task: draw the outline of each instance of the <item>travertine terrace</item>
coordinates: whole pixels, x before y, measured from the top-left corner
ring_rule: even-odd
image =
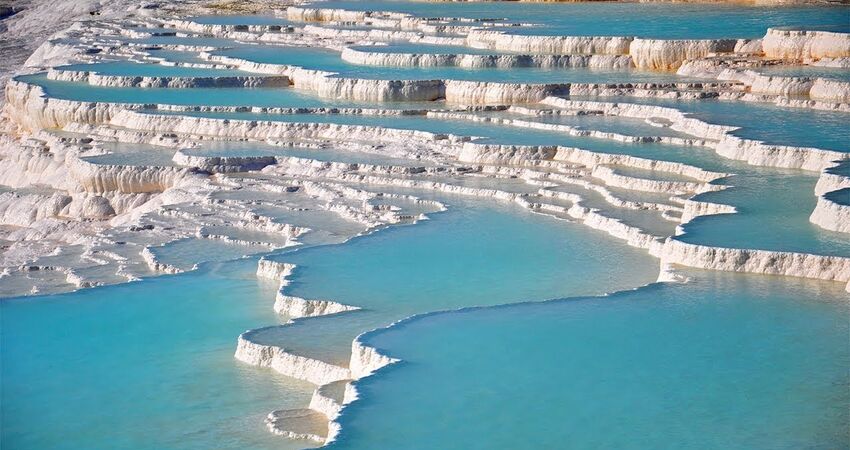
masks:
[[[836,233],[850,233],[849,152],[768,142],[737,133],[739,124],[716,123],[675,107],[675,100],[719,101],[850,115],[850,81],[820,76],[785,76],[764,68],[850,68],[850,33],[770,28],[761,39],[658,39],[635,36],[553,36],[511,32],[528,24],[482,19],[422,18],[400,13],[335,9],[316,3],[265,8],[285,25],[213,24],[193,20],[203,6],[190,4],[168,10],[151,5],[67,28],[44,42],[6,84],[0,159],[0,294],[10,296],[61,292],[189,271],[215,253],[235,258],[296,246],[340,242],[390,226],[415,223],[446,207],[425,192],[498,200],[601,231],[658,259],[660,281],[680,281],[677,267],[809,278],[850,285],[849,256],[759,248],[718,247],[687,239],[687,224],[704,216],[740,213],[735,206],[712,200],[710,194],[728,189],[737,167],[801,171],[817,178],[815,208],[803,212],[814,226]],[[271,412],[267,421],[271,432],[324,444],[333,440],[340,427],[334,420],[358,395],[351,383],[394,361],[355,339],[348,364],[337,365],[252,340],[260,328],[236,336],[236,358],[317,385],[311,402],[302,409]],[[336,52],[339,62],[361,68],[437,69],[435,77],[411,79],[363,76],[314,66],[265,62],[221,51],[254,47],[319,49]],[[304,299],[286,292],[293,264],[260,258],[256,276],[281,283],[267,306],[291,321],[358,310],[335,299]],[[516,69],[657,73],[663,80],[526,82],[439,76],[442,68],[478,70]],[[634,125],[647,133],[604,130],[570,123],[571,118],[591,117]],[[198,93],[198,102],[115,94],[136,89]],[[274,105],[239,95],[240,90],[292,94],[293,105]],[[462,128],[539,136],[541,142],[524,143],[457,131]],[[443,47],[448,52],[385,51],[396,43]],[[174,245],[197,245],[197,258],[175,257],[167,251]],[[200,100],[211,90],[234,92],[228,104]],[[699,165],[707,157],[724,163],[725,171]],[[608,142],[628,151],[599,151]],[[678,156],[690,152],[706,155],[692,160]],[[628,220],[632,213],[646,215],[647,221]],[[671,158],[656,157],[669,147]],[[476,50],[450,54],[450,48]]]

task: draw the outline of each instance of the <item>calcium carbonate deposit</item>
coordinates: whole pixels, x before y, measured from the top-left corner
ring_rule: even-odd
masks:
[[[2,445],[11,448],[525,448],[843,448],[850,442],[848,413],[850,234],[850,6],[830,4],[756,4],[439,2],[336,0],[304,2],[121,2],[32,2],[2,8],[5,95],[0,123],[0,294],[3,298]]]

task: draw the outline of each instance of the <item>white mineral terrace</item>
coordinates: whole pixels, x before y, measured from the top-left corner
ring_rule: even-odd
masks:
[[[718,181],[733,175],[687,163],[595,150],[589,142],[713,151],[710,156],[764,168],[803,170],[818,177],[810,222],[825,230],[850,234],[850,178],[839,167],[850,159],[847,151],[774,144],[740,136],[737,126],[714,124],[672,107],[647,104],[639,99],[721,99],[850,114],[850,82],[830,78],[769,75],[757,71],[766,67],[850,67],[850,34],[769,29],[762,39],[671,40],[601,36],[551,36],[509,33],[504,23],[468,20],[449,24],[399,13],[350,11],[299,6],[273,11],[294,25],[210,25],[171,15],[106,20],[88,27],[75,26],[56,35],[30,57],[20,75],[6,83],[2,122],[7,133],[0,140],[0,295],[13,296],[74,290],[191,270],[204,260],[174,254],[174,246],[197,245],[203,255],[223,251],[232,259],[303,244],[337,243],[389,226],[414,223],[444,208],[443,204],[399,191],[431,192],[496,199],[600,231],[658,257],[661,281],[677,281],[676,266],[818,279],[850,285],[850,258],[810,253],[702,245],[683,240],[684,226],[702,216],[739,213],[734,206],[692,198],[728,187]],[[269,413],[269,430],[290,438],[327,443],[340,431],[335,420],[357,395],[353,382],[395,361],[354,340],[347,365],[337,365],[254,340],[260,328],[238,336],[235,358],[317,385],[309,406]],[[701,78],[677,81],[597,83],[517,83],[490,80],[424,79],[376,79],[217,54],[218,49],[296,46],[336,50],[341,61],[360,67],[501,69],[530,68],[553,70],[594,69],[636,71]],[[295,93],[316,103],[329,99],[348,106],[257,105],[215,106],[146,101],[122,102],[54,94],[54,85],[94,93],[146,88],[174,90],[252,88]],[[360,308],[331,299],[299,298],[286,291],[295,266],[262,257],[256,275],[281,283],[269,307],[292,323],[319,316],[348,313]],[[242,71],[245,75],[144,75],[69,69],[62,65],[117,60],[157,68]],[[453,125],[555,136],[549,144],[521,145],[474,133],[428,131],[400,125],[407,120]],[[659,131],[657,135],[599,130],[548,119],[594,117],[638,123]],[[400,42],[474,48],[476,53],[385,52],[380,47]],[[151,33],[130,28],[162,29],[162,35],[198,39],[198,44],[145,44]],[[656,223],[638,226],[618,216],[617,211],[651,213]],[[585,191],[604,200],[591,202]]]

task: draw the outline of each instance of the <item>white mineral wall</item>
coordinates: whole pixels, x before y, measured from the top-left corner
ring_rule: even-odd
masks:
[[[540,102],[543,104],[558,108],[598,111],[608,115],[647,119],[660,118],[668,120],[671,124],[670,128],[679,131],[706,139],[715,140],[723,139],[728,133],[737,129],[737,127],[711,124],[695,118],[689,117],[684,113],[676,109],[652,105],[646,105],[631,103],[588,101],[577,101],[554,97],[549,97]]]
[[[821,31],[787,30],[775,28],[769,28],[763,40],[763,50],[766,57],[793,60],[850,57],[850,33],[840,33]]]
[[[447,102],[461,104],[495,104],[528,103],[536,102],[551,95],[567,94],[569,90],[569,84],[525,84],[469,81],[447,80],[445,84],[445,98]]]
[[[286,10],[288,19],[293,21],[314,22],[326,22],[330,21],[351,22],[363,22],[371,13],[358,11],[350,11],[338,9],[324,8],[311,8],[290,6]]]
[[[330,420],[337,418],[342,410],[342,406],[332,398],[322,395],[321,390],[322,386],[321,386],[315,390],[311,398],[309,409],[311,409],[322,413]]]
[[[708,139],[717,140],[715,151],[722,156],[732,159],[740,160],[756,165],[820,171],[834,165],[834,161],[849,158],[846,153],[813,148],[773,145],[742,138],[729,134],[737,128],[706,123],[698,119],[688,117],[680,111],[670,108],[646,105],[582,101],[572,101],[554,97],[544,99],[541,103],[555,107],[592,110],[600,110],[606,114],[642,118],[661,117],[672,122],[671,128]]]
[[[820,196],[828,192],[850,187],[850,177],[845,176],[838,173],[834,173],[833,166],[822,171],[815,187],[815,195]],[[845,164],[849,164],[846,161]]]
[[[303,33],[319,37],[335,39],[341,37],[349,39],[353,39],[373,41],[415,41],[421,37],[421,33],[416,31],[387,30],[383,29],[347,29],[323,27],[308,24],[303,27]]]
[[[732,159],[745,161],[753,165],[788,168],[793,168],[814,171],[821,171],[833,165],[835,161],[848,158],[848,154],[840,152],[811,148],[766,144],[762,142],[737,137],[728,134],[716,147],[716,152],[720,155]]]
[[[809,95],[812,99],[840,103],[850,103],[850,82],[820,78],[814,79]]]
[[[50,151],[42,146],[35,146],[17,145],[8,138],[0,138],[0,180],[0,184],[15,188],[26,187],[34,184],[50,186],[56,189],[72,191],[76,188],[68,174],[68,169],[65,163],[67,154],[62,147],[51,147]]]
[[[361,342],[361,336],[358,336],[352,343],[352,352],[349,367],[351,371],[352,379],[359,379],[372,374],[379,369],[393,363],[397,362],[398,360],[381,354],[374,348],[366,345]]]
[[[629,37],[583,36],[540,36],[507,34],[501,31],[480,29],[471,31],[467,38],[467,43],[472,47],[532,54],[554,54],[558,55],[581,54],[629,55],[629,45],[633,38]]]
[[[193,170],[185,168],[174,167],[103,165],[90,163],[78,158],[71,158],[68,162],[69,172],[78,185],[88,192],[99,193],[114,191],[125,193],[143,193],[162,192],[169,188],[179,184],[184,179],[195,174]]]
[[[282,291],[277,294],[274,305],[274,310],[279,314],[292,318],[311,317],[335,314],[351,311],[358,310],[358,307],[346,305],[330,300],[322,300],[306,299],[298,297],[286,295]]]
[[[825,229],[846,233],[850,233],[850,205],[837,203],[827,198],[819,196],[816,205],[809,219],[813,223]],[[850,191],[846,195],[850,202]]]
[[[668,238],[660,249],[652,252],[666,264],[676,264],[705,269],[727,271],[791,276],[843,282],[850,282],[850,258],[775,251],[713,247],[687,243],[674,238]]]
[[[168,20],[164,21],[164,25],[170,28],[163,28],[163,32],[175,29],[188,31],[201,34],[209,34],[217,36],[221,36],[233,32],[247,32],[257,34],[269,32],[274,32],[279,33],[292,31],[292,27],[284,25],[262,25],[258,24],[254,25],[249,25],[245,24],[239,25],[215,24],[206,24],[195,22],[191,20],[176,19],[174,20]]]
[[[707,40],[668,40],[635,38],[630,44],[629,53],[636,67],[643,69],[667,71],[675,71],[685,60],[705,57],[711,53],[730,53],[734,51],[737,40],[733,39]]]
[[[46,128],[61,128],[71,122],[90,123],[104,123],[109,121],[113,114],[134,107],[129,105],[88,102],[79,102],[46,97],[41,87],[14,80],[8,82],[6,86],[6,103],[4,110],[13,121],[25,129],[34,130]]]
[[[850,103],[850,82],[817,77],[797,77],[762,74],[753,70],[721,69],[713,71],[699,68],[699,61],[705,60],[698,60],[680,68],[678,73],[684,75],[696,75],[714,77],[720,80],[728,80],[741,82],[748,86],[751,93],[790,97],[807,96],[816,101],[836,103]]]
[[[59,216],[62,212],[72,201],[72,196],[57,193],[50,195],[23,195],[12,192],[2,192],[0,196],[0,224],[27,227],[38,221]]]
[[[310,382],[317,385],[322,385],[336,381],[351,379],[351,373],[348,369],[314,359],[292,354],[277,346],[257,344],[250,340],[251,332],[246,332],[239,336],[235,358],[246,363],[262,367],[269,367],[284,375]]]
[[[139,130],[155,132],[172,132],[213,137],[232,137],[264,141],[268,139],[280,140],[291,139],[333,139],[346,141],[356,138],[381,142],[396,142],[412,139],[420,140],[425,142],[447,139],[447,136],[415,130],[402,130],[368,126],[321,123],[309,123],[212,119],[196,117],[141,114],[129,111],[117,114],[111,124],[118,126],[124,126]]]
[[[415,67],[455,66],[467,68],[504,68],[527,67],[552,68],[596,68],[619,69],[632,67],[631,57],[624,55],[517,55],[507,54],[487,55],[465,54],[427,54],[397,53],[374,51],[368,51],[368,47],[353,48],[347,47],[341,54],[342,59],[355,64],[368,65],[407,67]]]

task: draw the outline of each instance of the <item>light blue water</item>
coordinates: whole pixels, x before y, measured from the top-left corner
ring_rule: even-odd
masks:
[[[335,72],[341,77],[354,78],[403,80],[422,80],[444,79],[540,83],[556,83],[579,82],[586,83],[660,81],[686,81],[685,77],[679,77],[673,74],[624,69],[620,70],[607,70],[580,68],[560,69],[550,69],[523,67],[510,69],[488,68],[469,69],[457,67],[400,67],[366,66],[349,63],[340,59],[340,53],[330,50],[309,47],[248,46],[218,51],[214,53],[262,63],[294,65],[308,69]]]
[[[690,285],[657,285],[608,297],[579,299],[483,309],[425,317],[366,337],[366,342],[405,361],[357,383],[363,399],[351,405],[342,418],[343,434],[331,448],[350,449],[385,448],[425,449],[433,448],[500,449],[527,448],[676,449],[826,449],[847,448],[850,393],[847,388],[850,359],[848,309],[839,287],[776,278],[701,272]]]
[[[698,182],[697,179],[681,174],[659,170],[637,168],[623,165],[612,165],[611,167],[616,173],[632,177],[647,179],[670,181],[691,182]]]
[[[245,367],[231,357],[236,336],[247,328],[278,322],[271,309],[275,287],[258,283],[255,276],[255,260],[216,265],[193,273],[63,295],[2,301],[4,390],[2,443],[13,448],[97,448],[105,441],[113,448],[278,448],[283,442],[264,430],[261,417],[273,409],[306,406],[310,389],[264,370]],[[285,258],[303,266],[293,290],[299,294],[307,285],[311,293],[369,307],[370,312],[337,317],[330,330],[319,326],[312,332],[333,334],[303,344],[326,348],[338,336],[348,340],[339,352],[350,351],[351,334],[418,312],[474,304],[484,304],[579,293],[601,292],[602,286],[624,287],[648,282],[655,276],[655,263],[641,251],[607,239],[603,234],[537,217],[513,207],[486,204],[454,209],[419,225],[388,230],[341,245],[301,251]],[[612,257],[643,270],[623,275],[608,260]]]
[[[513,32],[530,34],[569,35],[618,35],[673,39],[748,38],[762,37],[770,26],[794,26],[804,28],[819,28],[825,25],[836,31],[850,32],[850,24],[847,20],[850,9],[845,6],[830,8],[807,6],[756,7],[741,5],[707,4],[665,4],[589,2],[583,3],[542,4],[511,2],[415,2],[400,0],[332,0],[318,3],[319,7],[330,7],[354,10],[399,11],[425,17],[507,18],[512,21],[539,24],[535,29],[514,29]]]
[[[449,212],[434,215],[431,220],[409,227],[394,228],[338,246],[320,247],[297,252],[279,259],[299,265],[288,293],[307,298],[323,298],[363,307],[365,311],[305,320],[291,326],[261,330],[252,338],[259,342],[284,346],[290,351],[338,364],[347,364],[351,341],[360,333],[411,315],[427,311],[557,297],[566,292],[599,292],[601,286],[637,286],[653,280],[656,275],[656,263],[642,251],[611,240],[605,234],[530,213],[519,208],[486,201],[457,198]],[[610,263],[613,259],[634,269],[625,274]]]
[[[634,154],[640,156],[695,164],[708,169],[737,173],[743,175],[730,183],[743,188],[707,196],[706,200],[735,204],[743,214],[701,218],[688,227],[689,234],[683,240],[727,247],[744,247],[786,251],[797,251],[848,256],[848,242],[839,234],[823,230],[807,221],[816,200],[811,191],[816,181],[814,174],[802,172],[788,178],[777,171],[758,171],[739,164],[734,166],[709,152],[687,147],[668,146],[656,144],[621,144],[598,139],[576,138],[556,133],[461,121],[443,121],[418,117],[376,117],[333,115],[314,115],[307,119],[300,115],[259,115],[247,113],[201,113],[205,116],[249,119],[345,123],[386,126],[483,137],[482,142],[536,145],[573,145],[601,152]],[[842,113],[800,110],[760,104],[714,101],[676,101],[633,99],[637,102],[678,107],[712,123],[731,124],[744,124],[745,128],[735,133],[746,137],[781,143],[790,140],[795,144],[847,150],[846,143],[850,141]],[[167,89],[98,88],[76,83],[56,82],[28,76],[22,78],[44,86],[49,95],[64,98],[120,102],[231,105],[255,104],[262,106],[320,106],[322,101],[291,90],[281,89],[242,89],[237,97],[233,95],[236,89],[207,89],[173,90],[174,95],[168,95]],[[772,195],[780,185],[790,190],[785,196]],[[775,229],[765,234],[764,229]],[[806,132],[813,129],[818,133]]]
[[[210,266],[194,273],[60,295],[21,299],[6,299],[1,302],[2,322],[2,447],[20,449],[89,449],[106,447],[116,449],[301,448],[306,445],[290,444],[267,432],[262,421],[267,412],[284,407],[302,407],[309,402],[312,386],[237,362],[233,357],[235,337],[247,328],[277,320],[270,307],[276,286],[257,282],[255,260]]]
[[[0,447],[27,449],[302,448],[267,432],[261,420],[272,409],[306,407],[313,387],[238,363],[232,356],[238,333],[267,324],[253,338],[333,363],[346,364],[352,337],[406,316],[435,310],[594,294],[641,285],[656,278],[658,261],[602,233],[483,200],[438,196],[453,208],[415,226],[394,228],[341,245],[307,249],[275,258],[300,265],[289,292],[308,298],[327,298],[366,308],[361,312],[307,320],[281,329],[271,307],[277,283],[258,283],[255,259],[207,266],[194,273],[63,295],[0,301],[2,381]],[[772,278],[696,272],[693,284],[658,285],[606,298],[591,298],[436,315],[373,335],[368,341],[406,362],[360,384],[365,396],[345,417],[341,448],[844,448],[850,440],[848,308],[840,286]],[[816,173],[748,167],[698,147],[630,144],[459,120],[331,115],[197,114],[223,118],[365,124],[483,137],[482,142],[571,146],[686,163],[737,174],[721,182],[736,188],[702,198],[736,205],[742,214],[701,218],[686,227],[684,240],[712,245],[797,251],[850,256],[848,239],[809,224]],[[506,17],[542,25],[520,33],[639,35],[653,37],[759,37],[772,25],[849,30],[848,7],[753,7],[724,5],[448,3],[343,1],[321,5],[406,10],[429,16]],[[850,151],[846,114],[733,102],[634,100],[680,107],[712,122],[743,126],[737,134],[770,142]],[[86,101],[276,107],[379,106],[375,104],[322,100],[291,89],[152,89],[104,88],[48,80],[41,74],[19,78],[43,86],[50,96]],[[627,72],[383,68],[348,65],[334,52],[241,46],[233,54],[252,52],[291,63],[370,78],[589,81],[671,81],[675,76]],[[225,259],[263,250],[213,241],[185,240],[153,250],[163,261],[187,268],[200,259]],[[294,222],[329,224],[326,233],[308,242],[338,242],[341,235],[359,231],[357,225],[319,211],[296,214],[270,205],[259,212]],[[169,151],[141,152],[145,146],[117,146],[89,161],[106,164],[163,164]],[[391,159],[337,150],[282,149],[281,154],[347,162],[377,162]],[[673,222],[656,223],[658,212],[610,209],[604,213],[666,236]],[[590,117],[557,121],[628,134],[647,134],[643,124]],[[124,41],[147,45],[187,44],[232,47],[235,41],[214,38],[162,36]],[[209,155],[252,155],[269,152],[264,145],[223,143],[195,150]],[[456,178],[454,183],[534,193],[538,188],[516,180]],[[208,23],[269,24],[277,18],[217,16]],[[105,70],[160,73],[161,66],[108,65]],[[202,231],[252,237],[225,225]],[[587,191],[588,205],[606,206],[600,196]],[[164,50],[162,54],[191,61],[195,56]],[[444,50],[439,46],[399,46],[403,49]],[[250,198],[259,192],[222,193]]]
[[[710,123],[741,127],[732,134],[745,138],[760,140],[770,144],[813,147],[850,153],[850,127],[847,127],[847,113],[816,110],[805,108],[786,108],[767,103],[743,102],[716,100],[678,100],[635,98],[628,98],[623,102],[632,103],[651,104],[676,108]],[[609,101],[604,96],[594,100]]]

